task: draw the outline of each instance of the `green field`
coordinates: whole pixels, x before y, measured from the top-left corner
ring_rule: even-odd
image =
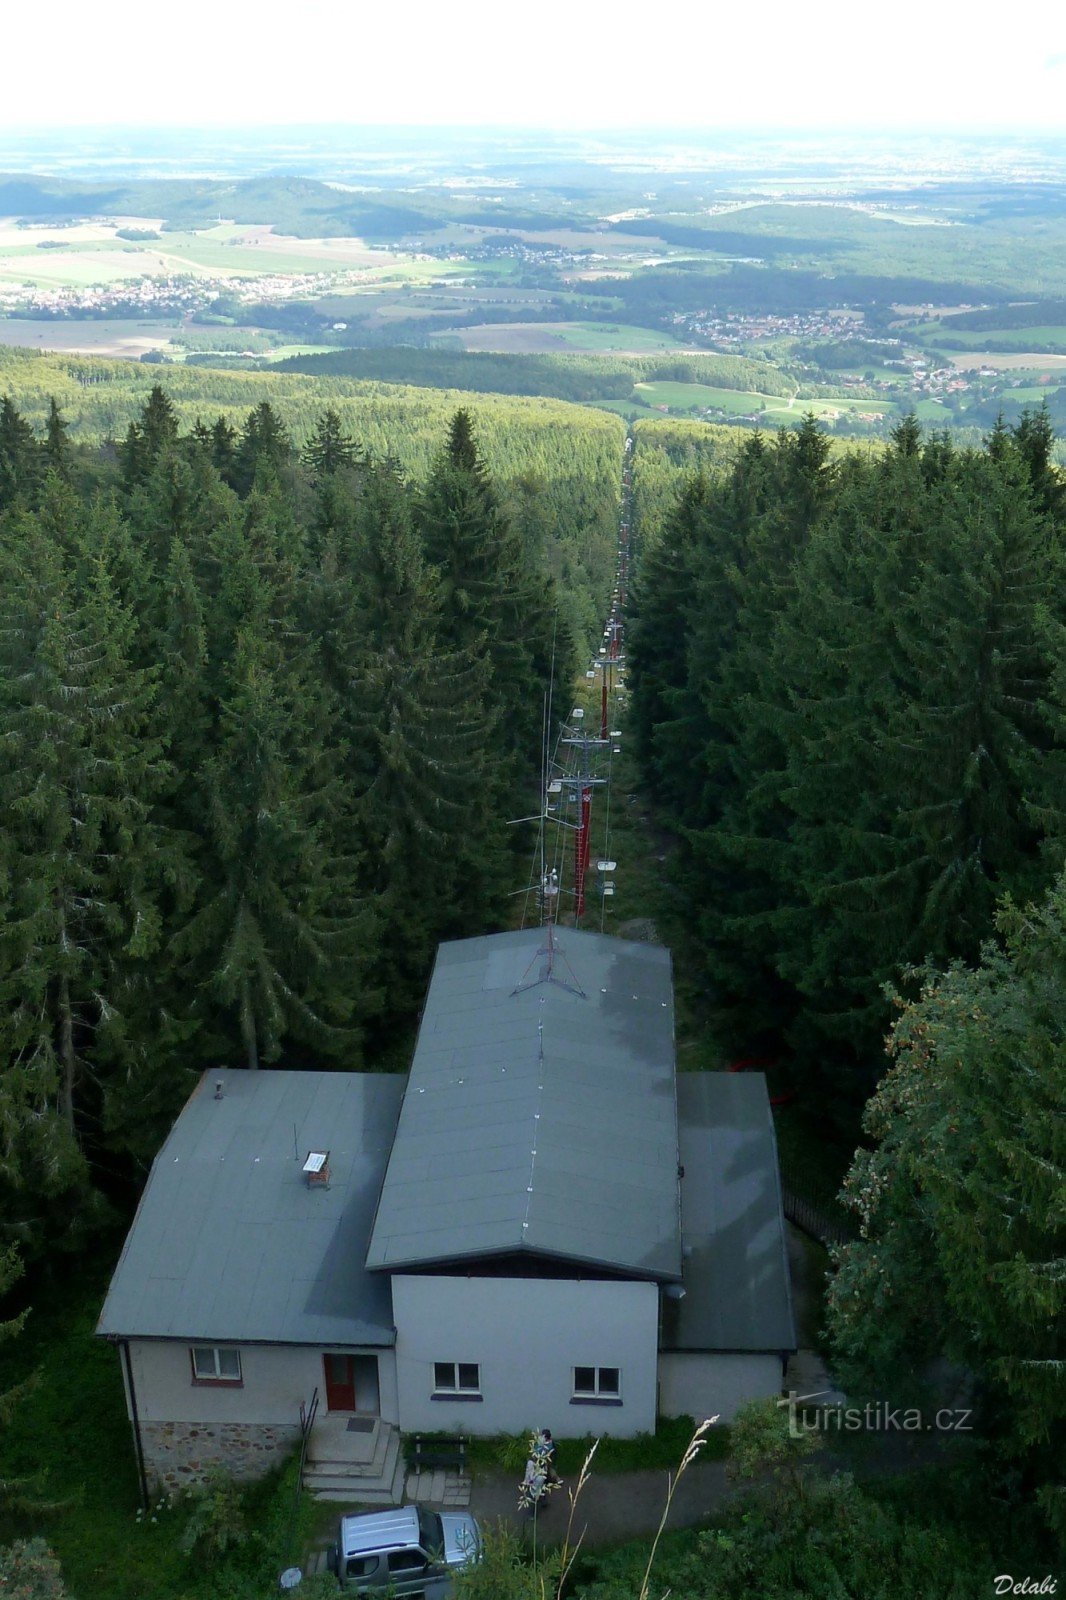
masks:
[[[952,318],[946,318],[941,321],[921,324],[914,328],[913,337],[936,348],[950,348],[942,343],[946,339],[951,341],[951,348],[960,347],[969,350],[1039,353],[1038,348],[1048,348],[1053,351],[1066,351],[1066,325],[1048,325],[994,329],[976,331],[952,328]]]
[[[544,322],[489,323],[457,330],[448,330],[437,337],[460,340],[464,348],[474,351],[507,354],[561,353],[565,352],[651,354],[666,352],[698,353],[666,333],[635,325],[597,322]]]
[[[564,344],[575,350],[594,351],[611,351],[626,350],[648,352],[686,349],[682,343],[668,334],[642,327],[622,324],[572,323],[558,326]]]
[[[810,411],[818,417],[830,417],[834,414],[864,412],[895,415],[897,408],[892,401],[836,397],[789,399],[757,392],[722,388],[705,385],[663,381],[636,384],[634,392],[648,407],[682,411],[715,409],[733,417],[758,414],[773,422],[796,420]]]

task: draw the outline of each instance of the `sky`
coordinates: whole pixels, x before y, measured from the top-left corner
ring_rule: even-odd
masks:
[[[875,7],[858,0],[671,0],[671,4],[605,5],[588,0],[407,0],[373,4],[355,0],[185,0],[171,6],[136,0],[52,0],[44,14],[27,5],[5,5],[0,51],[4,65],[0,127],[21,128],[78,124],[188,125],[331,122],[362,124],[498,124],[560,127],[675,125],[726,127],[860,128],[1066,130],[1066,4],[1061,0],[1033,0],[1013,10],[996,6],[980,24],[976,5],[948,0],[897,0]]]

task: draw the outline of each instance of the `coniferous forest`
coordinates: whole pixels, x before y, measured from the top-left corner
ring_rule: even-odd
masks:
[[[629,630],[634,738],[647,785],[676,826],[679,842],[678,886],[704,978],[730,1045],[784,1050],[827,1099],[854,1114],[883,1069],[883,1040],[892,1012],[886,989],[910,966],[977,960],[1001,897],[1039,897],[1062,867],[1066,797],[1065,648],[1066,489],[1051,462],[1052,430],[1038,410],[1012,428],[997,426],[981,450],[958,449],[942,434],[923,439],[913,418],[900,424],[885,452],[835,456],[813,419],[771,441],[754,433],[723,477],[694,474],[645,557]]]
[[[834,456],[812,418],[771,442],[753,433],[723,474],[693,473],[643,558],[629,633],[632,733],[643,777],[673,835],[671,890],[713,1029],[733,1056],[759,1055],[799,1099],[818,1164],[847,1171],[842,1198],[857,1226],[833,1255],[825,1308],[833,1374],[851,1396],[925,1396],[936,1362],[950,1361],[980,1447],[943,1460],[945,1501],[963,1483],[963,1504],[1009,1506],[1016,1527],[1061,1540],[1063,1127],[1066,1107],[1066,716],[1066,485],[1051,462],[1052,430],[1045,409],[994,429],[981,449],[960,449],[906,419],[883,452]],[[809,1507],[782,1538],[782,1586],[764,1592],[831,1592],[791,1581],[818,1568]],[[933,1594],[948,1575],[970,1594],[960,1554],[936,1557],[913,1592]],[[847,1593],[911,1592],[900,1575],[874,1580],[875,1560]],[[748,1528],[735,1547],[761,1560],[758,1537]],[[848,1556],[859,1562],[864,1539],[849,1522]]]
[[[224,418],[182,433],[171,400],[157,387],[114,449],[75,448],[54,402],[44,428],[34,430],[9,399],[0,408],[0,1113],[0,1210],[25,1259],[78,1245],[104,1219],[110,1179],[145,1167],[202,1068],[215,1063],[360,1066],[366,1052],[401,1067],[437,941],[500,926],[507,894],[525,872],[527,839],[507,821],[529,813],[539,778],[544,697],[552,667],[564,683],[574,672],[574,610],[556,602],[551,521],[507,514],[465,412],[458,411],[421,481],[357,451],[335,412],[326,409],[300,453],[266,400],[236,428]]]

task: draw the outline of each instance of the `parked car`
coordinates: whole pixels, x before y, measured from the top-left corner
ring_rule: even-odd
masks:
[[[337,1539],[330,1552],[329,1564],[346,1593],[373,1596],[383,1592],[416,1600],[442,1600],[452,1592],[451,1574],[479,1560],[483,1549],[477,1521],[468,1513],[437,1512],[414,1506],[341,1517]]]

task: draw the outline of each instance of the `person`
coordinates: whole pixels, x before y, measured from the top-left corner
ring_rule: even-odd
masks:
[[[561,1481],[554,1466],[555,1446],[551,1430],[546,1428],[541,1430],[538,1436],[539,1451],[544,1467],[546,1487],[551,1488],[557,1486]]]

